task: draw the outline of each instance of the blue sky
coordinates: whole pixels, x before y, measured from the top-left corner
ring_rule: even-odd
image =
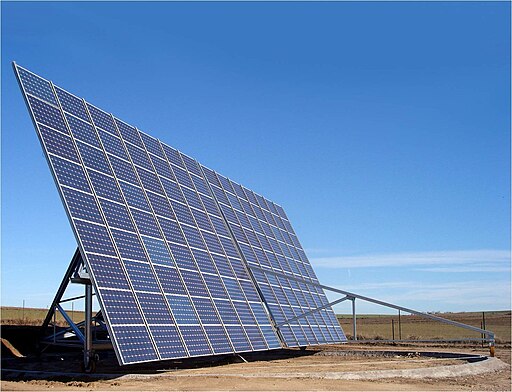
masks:
[[[510,310],[510,3],[411,2],[352,3],[2,3],[2,305],[43,307],[50,303],[76,244],[10,65],[13,60],[199,160],[206,165],[284,206],[322,283],[426,311]],[[360,311],[383,311],[360,304]],[[339,305],[337,312],[349,311],[348,305]]]

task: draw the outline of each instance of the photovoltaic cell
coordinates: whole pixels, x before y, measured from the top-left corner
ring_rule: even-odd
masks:
[[[89,271],[119,362],[123,364],[202,355],[261,350],[345,341],[345,337],[331,309],[327,307],[308,316],[287,321],[328,303],[323,291],[313,284],[318,281],[285,213],[281,207],[205,167],[193,159],[23,68],[15,65],[15,71],[79,244],[82,257]],[[269,272],[284,273],[298,280],[278,277]]]

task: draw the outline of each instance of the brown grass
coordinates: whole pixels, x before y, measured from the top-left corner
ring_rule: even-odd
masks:
[[[408,315],[401,315],[401,335],[402,339],[444,339],[477,338],[481,337],[479,333],[470,331],[457,327],[445,324],[418,316]],[[363,339],[391,339],[393,335],[393,321],[394,325],[395,340],[400,337],[398,315],[357,315],[357,330],[358,338]],[[486,329],[495,333],[495,337],[498,342],[507,343],[511,342],[511,311],[494,311],[485,313]],[[460,313],[441,313],[435,315],[448,319],[481,328],[482,316],[482,312],[462,312]],[[352,337],[352,315],[337,315],[341,325],[348,336]]]
[[[41,325],[49,309],[33,308],[10,307],[1,307],[1,325]],[[67,314],[71,317],[74,322],[79,322],[83,320],[84,316],[84,312],[82,311],[66,309]],[[59,312],[56,311],[55,324],[61,326],[67,325],[66,321]]]

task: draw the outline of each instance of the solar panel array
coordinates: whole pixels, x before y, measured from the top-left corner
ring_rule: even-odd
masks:
[[[286,343],[290,347],[322,344],[347,340],[331,308],[312,313],[291,323],[286,322],[300,315],[326,305],[328,301],[322,289],[312,284],[319,282],[295,234],[283,209],[272,202],[223,176],[203,166],[203,170],[243,256],[247,262],[264,297]],[[265,271],[271,271],[299,278],[302,282],[273,274]]]
[[[282,208],[203,166],[193,159],[23,68],[16,65],[15,70],[86,265],[88,269],[120,363],[124,364],[185,357],[274,349],[285,345],[291,347],[345,341],[345,337],[330,307],[288,323],[290,319],[328,303],[323,291],[313,284],[318,281]],[[293,275],[301,281],[278,277],[259,268]]]

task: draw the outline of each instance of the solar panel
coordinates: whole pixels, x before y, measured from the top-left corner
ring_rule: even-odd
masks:
[[[318,281],[285,213],[281,207],[203,166],[195,160],[25,69],[15,65],[15,71],[79,246],[80,252],[90,274],[119,362],[124,364],[196,356],[274,349],[346,341],[345,336],[321,288],[314,285]]]

